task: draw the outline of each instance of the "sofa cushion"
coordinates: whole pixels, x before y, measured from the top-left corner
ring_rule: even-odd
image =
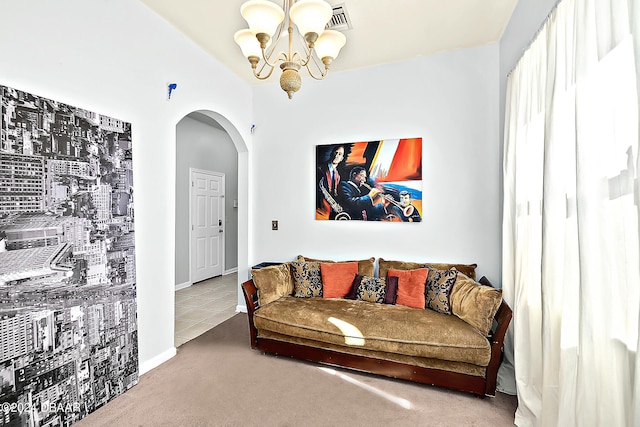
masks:
[[[291,274],[294,282],[294,287],[293,296],[300,298],[317,297],[322,297],[322,279],[320,271],[320,262],[301,262],[295,261],[290,263]]]
[[[258,292],[258,302],[261,307],[284,296],[292,295],[293,290],[293,281],[291,275],[289,263],[284,263],[279,265],[271,266],[259,269],[251,269],[253,281]]]
[[[490,357],[490,342],[477,330],[464,321],[454,316],[448,316],[429,310],[418,310],[400,305],[374,304],[368,302],[342,299],[306,298],[283,297],[257,310],[254,314],[254,323],[258,331],[258,336],[262,336],[263,331],[337,345],[347,349],[354,347],[390,353],[468,363],[487,367]]]
[[[338,345],[275,333],[264,329],[261,330],[260,338],[264,338],[321,349],[352,355],[358,355],[370,358],[401,363],[420,367],[460,373],[484,378],[486,374],[486,367],[469,363],[459,362],[430,358],[419,357],[373,350],[354,346],[346,347],[343,345]]]
[[[428,272],[428,268],[418,268],[420,269],[404,270],[398,270],[392,269],[388,270],[388,276],[393,277],[398,277],[398,287],[396,303],[414,308],[421,309],[425,309],[425,288]]]
[[[376,303],[395,304],[397,293],[397,289],[398,281],[397,277],[378,278],[367,276],[356,275],[349,293],[345,298]]]
[[[378,277],[386,277],[389,269],[400,270],[412,270],[421,268],[425,267],[423,263],[412,262],[398,261],[389,261],[379,257],[378,264]]]
[[[494,316],[499,308],[502,301],[502,291],[486,286],[480,284],[463,274],[459,273],[451,291],[451,297],[450,297],[452,313],[472,326],[486,336],[492,328]]]
[[[448,270],[454,268],[460,272],[475,280],[476,276],[476,272],[477,264],[473,263],[474,264],[466,264],[444,263],[425,263],[425,267],[441,270]]]
[[[458,271],[454,269],[448,270],[439,270],[430,268],[426,284],[425,301],[425,308],[428,308],[444,314],[452,314],[450,303],[450,294],[457,277]]]
[[[432,268],[440,270],[447,270],[453,268],[455,268],[469,277],[475,280],[476,276],[475,268],[476,270],[478,264],[459,264],[418,262],[393,261],[387,260],[379,258],[378,262],[379,272],[378,277],[382,277],[386,276],[389,269],[404,270],[411,270],[425,267],[428,268]]]
[[[328,263],[320,262],[320,269],[322,278],[323,294],[323,298],[344,298],[350,291],[354,278],[358,272],[358,262],[352,262]]]
[[[302,255],[297,256],[297,261],[314,261],[327,263],[342,262],[358,262],[358,274],[365,276],[373,277],[375,270],[375,258],[373,257],[367,259],[351,261],[342,261],[324,260],[305,257]]]

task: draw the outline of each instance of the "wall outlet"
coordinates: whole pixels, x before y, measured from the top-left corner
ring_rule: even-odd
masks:
[[[272,230],[278,230],[278,220],[272,220]]]

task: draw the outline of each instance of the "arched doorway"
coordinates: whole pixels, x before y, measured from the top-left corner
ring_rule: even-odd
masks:
[[[240,248],[239,222],[242,217],[240,205],[246,207],[246,201],[240,201],[240,188],[245,180],[239,179],[241,164],[239,160],[242,149],[246,155],[246,147],[235,128],[226,119],[214,112],[201,110],[192,112],[181,119],[176,126],[176,179],[175,276],[176,292],[174,345],[177,347],[234,315],[238,305],[238,272]],[[222,256],[222,269],[213,273],[211,278],[204,276],[194,267],[200,260],[199,252],[194,242],[194,219],[198,210],[193,197],[198,190],[194,188],[194,170],[197,176],[222,176],[223,188],[220,228],[224,250]]]

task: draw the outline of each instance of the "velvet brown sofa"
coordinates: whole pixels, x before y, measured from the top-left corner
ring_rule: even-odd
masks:
[[[387,283],[386,292],[390,294],[391,273],[403,270],[412,273],[424,268],[457,278],[449,280],[445,304],[451,304],[453,313],[446,314],[427,308],[406,306],[400,303],[378,303],[347,296],[326,298],[318,294],[301,296],[300,290],[296,285],[302,271],[307,279],[313,275],[313,268],[319,264],[328,270],[332,261],[321,261],[300,256],[296,261],[252,271],[254,277],[242,284],[248,315],[251,347],[264,353],[301,359],[471,393],[481,397],[495,395],[497,374],[503,355],[503,342],[512,314],[511,309],[502,299],[500,291],[494,289],[485,277],[475,282],[475,264],[435,264],[379,260],[376,266],[373,258],[358,261],[352,289],[364,289],[355,282],[365,278],[376,278],[377,283]],[[327,286],[328,278],[324,276],[310,280],[311,286]],[[482,306],[480,316],[489,316],[487,324],[477,323],[476,306]],[[429,280],[424,291],[429,296]]]

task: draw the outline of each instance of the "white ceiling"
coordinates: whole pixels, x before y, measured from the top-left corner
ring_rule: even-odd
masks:
[[[499,41],[517,4],[517,0],[327,0],[332,5],[345,4],[353,29],[346,30],[347,43],[331,67],[332,72],[354,69],[442,52],[489,44]],[[239,76],[254,85],[261,83],[253,76],[248,62],[233,39],[234,32],[248,26],[238,11],[245,0],[140,0]],[[277,81],[280,73],[275,73],[268,81]]]

